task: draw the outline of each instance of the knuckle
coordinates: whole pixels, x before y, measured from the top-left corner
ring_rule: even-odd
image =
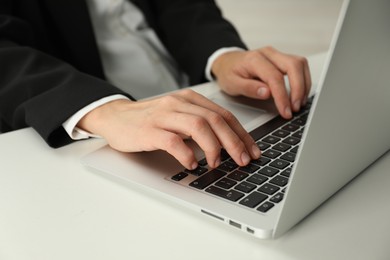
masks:
[[[223,125],[227,123],[234,123],[238,121],[232,112],[229,111],[225,109],[221,109],[218,113],[212,112],[209,116],[209,121],[211,125],[216,125],[218,126]]]
[[[212,112],[208,114],[208,116],[210,124],[213,125],[219,125],[223,124],[224,120],[222,115]]]
[[[262,58],[262,54],[258,52],[255,52],[251,51],[246,54],[246,59],[248,62],[248,63],[252,64],[256,64],[259,60],[260,59]]]
[[[177,97],[170,95],[166,95],[168,96],[164,96],[160,98],[160,101],[162,105],[172,106],[178,103],[179,101]]]
[[[308,65],[308,62],[306,58],[299,56],[295,56],[291,59],[290,60],[290,66],[294,67],[295,68],[302,68]]]
[[[192,126],[194,131],[201,131],[207,127],[207,123],[206,120],[200,117],[195,117],[192,122]]]
[[[233,113],[225,109],[224,108],[221,112],[222,117],[226,120],[224,121],[232,122],[236,122],[237,120]]]
[[[166,138],[165,143],[167,152],[168,151],[172,151],[178,147],[183,141],[182,138],[177,135],[170,135],[170,136]]]
[[[195,91],[194,91],[190,89],[184,89],[180,91],[181,95],[183,95],[185,97],[190,97],[194,95],[195,95]]]
[[[268,55],[272,55],[276,53],[278,53],[278,51],[273,47],[269,45],[267,45],[259,49],[259,52],[262,54],[267,56]]]
[[[304,58],[300,57],[294,57],[291,61],[291,65],[295,67],[303,67],[305,63],[304,60]]]
[[[302,64],[307,65],[308,65],[308,61],[307,58],[299,56],[298,59]]]
[[[270,52],[273,52],[275,50],[272,46],[268,45],[267,45],[263,47],[262,50]]]
[[[269,74],[268,78],[268,82],[271,84],[277,84],[281,82],[284,82],[284,78],[283,74],[282,74],[278,72],[273,72]]]

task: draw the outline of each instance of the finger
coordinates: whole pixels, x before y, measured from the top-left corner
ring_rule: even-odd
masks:
[[[307,101],[307,98],[310,93],[312,84],[311,75],[308,62],[306,62],[304,69],[304,73],[306,86],[306,90],[305,97],[303,101],[304,102],[303,105],[306,105]]]
[[[303,103],[306,93],[306,86],[304,72],[303,68],[293,62],[292,63],[291,65],[287,65],[287,70],[286,72],[288,76],[290,84],[290,99],[292,106],[294,112],[298,112],[300,109]]]
[[[191,104],[187,104],[192,107],[189,112],[183,108],[179,109],[182,111],[179,113],[175,112],[170,114],[168,117],[161,118],[156,122],[157,126],[169,131],[176,133],[180,135],[183,134],[192,138],[199,146],[205,154],[207,161],[209,166],[213,168],[218,167],[221,161],[220,157],[221,145],[218,138],[206,119],[202,116],[200,116],[192,111],[199,108]]]
[[[245,78],[238,76],[234,76],[226,87],[226,84],[223,89],[226,93],[234,96],[238,95],[242,95],[251,98],[265,100],[270,98],[271,94],[271,92],[266,84],[260,80],[259,79]]]
[[[235,116],[229,111],[215,103],[211,101],[205,97],[195,92],[191,91],[184,94],[191,94],[187,98],[195,105],[197,105],[202,108],[205,108],[214,112],[223,117],[228,125],[240,139],[244,142],[245,146],[253,159],[257,159],[260,155],[260,151],[255,143],[253,139],[243,127]],[[207,113],[207,111],[198,110],[197,115],[205,115],[201,113]],[[208,118],[214,118],[211,114]],[[209,121],[213,127],[214,123]],[[196,109],[192,111],[197,111]]]
[[[311,85],[310,74],[308,70],[308,64],[306,59],[302,57],[294,56],[285,54],[274,49],[270,47],[268,48],[264,48],[262,51],[267,58],[281,71],[285,74],[287,74],[290,84],[291,93],[290,94],[290,100],[292,107],[295,112],[299,111],[304,102]]]
[[[190,170],[194,169],[198,166],[196,158],[193,151],[187,146],[181,137],[174,133],[165,130],[159,129],[160,130],[155,130],[149,136],[153,137],[154,143],[154,148],[156,148],[151,150],[159,149],[167,152],[177,159],[184,167]]]
[[[210,124],[216,132],[218,137],[223,134],[227,134],[223,140],[230,140],[233,142],[228,144],[220,141],[224,148],[229,152],[234,150],[238,146],[234,142],[242,141],[246,149],[252,159],[256,159],[260,157],[261,152],[253,139],[243,127],[235,116],[229,111],[215,103],[200,95],[198,96],[199,100],[195,100],[208,109],[215,113],[204,111],[205,112],[200,111],[198,115],[209,113],[207,117]],[[218,126],[220,120],[220,116],[225,120],[220,123],[227,122],[228,128],[223,132],[218,131],[218,129],[214,129],[214,126]],[[240,139],[238,140],[235,138],[232,139],[228,138],[234,134]],[[230,130],[234,131],[229,135]],[[241,163],[246,164],[245,161]],[[238,154],[238,152],[235,153]],[[241,157],[242,160],[242,154]]]
[[[285,118],[291,118],[292,116],[290,100],[287,92],[284,80],[284,75],[274,63],[270,60],[261,52],[257,52],[256,59],[254,59],[248,69],[252,75],[255,75],[263,81],[268,86],[275,101],[275,104],[280,114]]]
[[[220,145],[218,148],[224,147],[236,162],[240,165],[244,165],[248,164],[251,158],[257,158],[260,156],[260,152],[258,148],[251,137],[240,124],[236,118],[232,114],[221,107],[210,101],[201,97],[198,97],[193,99],[195,103],[201,103],[201,105],[190,104],[179,109],[180,112],[186,114],[191,114],[197,116],[191,124],[191,122],[184,124],[187,126],[186,130],[193,138],[201,147],[205,151],[210,150],[214,152],[210,146],[211,142],[205,144],[201,144],[206,134],[211,135],[211,133],[204,132],[203,128],[207,129],[204,124],[207,123],[211,130],[219,141]],[[189,127],[194,124],[196,126]]]

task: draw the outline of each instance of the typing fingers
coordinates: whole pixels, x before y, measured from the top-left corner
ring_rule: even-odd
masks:
[[[247,64],[247,69],[252,77],[258,78],[260,80],[265,83],[274,98],[276,107],[281,115],[286,118],[291,118],[292,114],[291,104],[284,80],[284,74],[262,51],[249,52],[248,56],[249,56]]]
[[[180,136],[170,131],[159,129],[153,129],[150,133],[151,136],[153,136],[155,148],[163,150],[167,152],[177,159],[185,168],[190,169],[194,169],[197,167],[197,163],[196,158],[193,151],[188,147]]]
[[[252,138],[243,127],[232,113],[201,95],[191,90],[183,91],[182,93],[185,98],[188,98],[195,107],[189,106],[187,107],[188,111],[186,112],[191,112],[199,116],[204,116],[223,146],[228,152],[240,165],[248,163],[238,159],[240,153],[241,157],[246,156],[241,154],[243,152],[242,149],[246,149],[247,154],[252,158],[258,158],[260,155],[260,151]],[[244,148],[240,148],[242,143]]]
[[[184,100],[172,100],[172,104],[176,111],[170,115],[170,119],[161,117],[158,121],[158,126],[169,131],[186,135],[191,137],[201,148],[204,152],[208,163],[211,167],[217,167],[220,163],[220,153],[222,146],[230,154],[237,164],[242,165],[248,164],[250,160],[260,156],[260,152],[250,136],[231,113],[202,96],[192,91],[182,91],[178,96]],[[187,102],[188,98],[192,102]]]
[[[307,60],[302,57],[282,53],[271,47],[266,47],[257,50],[234,52],[224,54],[215,61],[212,68],[220,86],[225,92],[231,95],[243,95],[258,99],[266,99],[271,96],[274,98],[275,104],[280,114],[286,118],[292,118],[292,111],[298,111],[302,105],[306,103],[311,86],[310,72]],[[290,91],[286,88],[285,79],[286,74],[290,84]]]
[[[232,114],[194,91],[188,90],[183,90],[170,95],[137,102],[133,102],[125,100],[120,100],[107,103],[99,107],[87,114],[80,125],[85,130],[99,135],[105,138],[110,146],[117,150],[125,152],[151,151],[160,149],[166,151],[172,155],[186,168],[193,169],[198,165],[193,150],[183,141],[183,137],[191,137],[200,147],[204,151],[208,164],[212,167],[217,167],[220,163],[220,155],[221,147],[225,149],[239,165],[246,165],[252,159],[260,157],[260,151],[251,137]]]
[[[307,60],[305,58],[297,56],[284,54],[271,47],[261,49],[262,54],[283,74],[286,74],[288,77],[290,85],[290,105],[293,111],[297,112],[306,102],[311,86],[311,81],[310,72]],[[278,100],[276,97],[276,102],[287,102],[284,100]]]

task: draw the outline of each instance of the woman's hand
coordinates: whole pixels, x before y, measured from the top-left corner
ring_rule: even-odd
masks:
[[[267,99],[273,96],[277,108],[279,112],[283,117],[288,119],[292,117],[292,112],[297,112],[307,101],[307,97],[310,91],[311,85],[311,81],[310,72],[307,60],[302,57],[282,53],[271,47],[267,47],[256,50],[250,51],[234,51],[223,54],[215,60],[212,66],[212,72],[217,79],[218,83],[223,91],[233,96],[242,95],[257,99]],[[283,78],[287,75],[290,85],[291,90],[289,94]]]
[[[194,153],[182,138],[190,137],[197,143],[204,152],[208,163],[210,167],[216,167],[221,163],[220,154],[221,148],[225,149],[238,165],[244,166],[252,159],[257,159],[260,155],[260,150],[254,141],[231,112],[228,111],[199,94],[191,90],[185,89],[169,95],[148,100],[136,102],[125,100],[118,100],[107,103],[93,110],[80,120],[78,127],[93,134],[99,135],[106,139],[109,145],[114,149],[125,152],[136,152],[143,151],[164,150],[171,154],[184,166],[189,169],[197,168],[197,162]]]

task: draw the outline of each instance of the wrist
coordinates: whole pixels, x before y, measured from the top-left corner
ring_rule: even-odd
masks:
[[[230,64],[232,59],[238,55],[242,54],[242,50],[231,50],[233,51],[226,52],[216,57],[212,65],[211,66],[211,75],[212,75],[214,79],[218,79],[219,77],[223,72],[223,71],[227,64]]]
[[[82,130],[77,127],[78,122],[89,112],[98,107],[108,102],[120,99],[129,99],[129,98],[123,95],[119,94],[115,94],[110,96],[104,97],[91,103],[77,111],[77,112],[68,118],[62,125],[65,130],[68,134],[70,138],[74,140],[85,139],[91,137],[95,137],[97,136]]]
[[[121,111],[126,110],[131,103],[135,102],[127,99],[117,99],[119,100],[114,100],[97,107],[89,112],[84,116],[80,119],[76,127],[91,134],[96,135],[103,136],[102,134],[105,128],[110,128],[110,122],[114,115],[117,115]]]
[[[212,67],[216,59],[225,54],[230,52],[245,51],[244,49],[237,47],[225,47],[220,49],[219,49],[212,54],[208,59],[206,67],[206,78],[210,81],[211,81],[215,80],[215,76],[214,76],[212,71]]]

